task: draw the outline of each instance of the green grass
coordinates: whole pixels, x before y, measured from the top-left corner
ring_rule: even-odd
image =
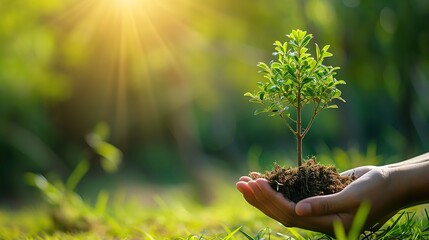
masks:
[[[110,198],[106,192],[102,192],[98,202],[91,203],[85,202],[87,210],[73,209],[77,212],[82,212],[89,217],[85,220],[89,223],[90,230],[69,232],[59,230],[50,217],[51,206],[42,204],[30,206],[20,209],[0,209],[0,239],[191,239],[247,239],[331,239],[322,234],[295,228],[285,228],[275,221],[268,218],[246,203],[234,187],[234,181],[225,181],[214,186],[214,202],[209,205],[202,205],[193,201],[188,186],[177,186],[169,189],[146,186],[135,187],[111,193]],[[379,232],[362,234],[360,239],[429,239],[429,217],[424,207],[418,207],[404,211],[391,219]],[[128,195],[124,192],[133,192]]]
[[[120,192],[112,193],[105,212],[98,214],[93,214],[91,230],[78,233],[67,233],[57,230],[49,215],[51,207],[43,204],[16,210],[0,209],[0,239],[246,239],[242,231],[252,236],[256,235],[262,229],[269,227],[272,232],[280,231],[287,233],[284,228],[274,221],[269,219],[247,204],[242,198],[240,193],[233,188],[235,182],[231,182],[220,184],[214,188],[219,190],[214,193],[214,202],[209,205],[199,204],[193,201],[193,197],[188,195],[190,191],[188,186],[175,187],[158,191],[156,187],[141,186],[140,190],[126,189]],[[123,192],[133,192],[134,197]],[[88,204],[94,206],[97,204]]]
[[[66,181],[49,181],[42,176],[35,174],[26,175],[28,183],[40,190],[42,198],[27,200],[25,207],[14,209],[0,206],[0,239],[148,239],[209,240],[213,239],[230,240],[242,239],[246,240],[305,239],[332,239],[323,234],[296,228],[287,228],[267,217],[251,206],[247,204],[235,187],[236,175],[230,176],[221,171],[210,170],[205,176],[210,183],[208,191],[211,204],[201,204],[196,202],[195,189],[188,185],[161,186],[149,185],[138,185],[128,182],[118,182],[122,187],[108,191],[97,189],[106,187],[94,178],[84,183],[79,183],[88,170],[88,166],[84,161],[79,164]],[[390,220],[377,232],[365,232],[359,236],[359,231],[368,211],[364,204],[353,224],[356,228],[347,235],[343,230],[341,224],[336,224],[335,231],[339,240],[364,239],[429,239],[429,215],[425,205],[410,208],[400,212]],[[319,159],[326,164],[333,159],[335,164],[346,169],[351,168],[353,164],[377,164],[379,160],[375,153],[375,149],[369,148],[366,157],[357,151],[334,151],[319,155]],[[89,186],[83,199],[74,191],[77,185]]]

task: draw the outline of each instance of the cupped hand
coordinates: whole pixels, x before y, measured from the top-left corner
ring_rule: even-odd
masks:
[[[397,188],[390,178],[388,169],[383,167],[365,166],[350,170],[342,174],[350,174],[354,172],[357,179],[340,192],[329,195],[312,197],[302,200],[296,204],[295,212],[300,216],[324,216],[336,213],[346,217],[341,219],[347,231],[350,228],[356,212],[363,201],[368,201],[371,208],[365,224],[365,229],[376,229],[380,227],[396,213],[396,212],[404,206]]]
[[[364,166],[344,172],[342,175],[353,174],[358,178],[340,192],[329,195],[312,197],[302,200],[296,204],[283,197],[281,193],[274,191],[265,179],[260,178],[255,180],[245,176],[240,178],[236,185],[237,189],[242,193],[246,201],[261,211],[268,216],[278,221],[288,227],[297,227],[333,235],[333,222],[338,219],[342,222],[347,232],[350,228],[356,212],[362,201],[367,200],[371,204],[371,209],[365,225],[366,229],[376,225],[380,226],[386,221],[399,209],[396,202],[391,199],[396,196],[394,187],[390,182],[388,173],[383,167],[368,166]]]
[[[284,198],[282,194],[273,190],[266,179],[261,178],[253,180],[249,177],[242,176],[236,185],[237,189],[242,193],[246,201],[261,211],[266,215],[281,223],[287,227],[297,227],[326,233],[331,235],[333,234],[332,227],[332,222],[336,219],[341,219],[338,215],[334,214],[323,216],[311,217],[298,216],[295,212],[296,204],[288,199]]]

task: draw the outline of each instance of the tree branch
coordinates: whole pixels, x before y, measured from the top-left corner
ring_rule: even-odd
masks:
[[[291,127],[291,126],[288,122],[288,121],[284,116],[283,114],[278,115],[283,119],[284,119],[287,126],[291,132],[295,135],[298,133]],[[287,118],[289,118],[294,122],[296,121],[294,120],[289,117]]]
[[[311,127],[316,116],[320,111],[317,111],[317,110],[319,107],[320,103],[318,103],[314,102],[314,109],[313,114],[307,126],[303,132],[302,135],[303,138],[308,132]]]

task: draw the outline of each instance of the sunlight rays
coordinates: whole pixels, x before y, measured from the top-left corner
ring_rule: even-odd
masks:
[[[156,7],[156,0],[147,0],[143,1],[133,0],[83,0],[78,1],[65,11],[59,20],[64,26],[71,25],[70,34],[79,36],[86,44],[86,51],[98,57],[91,60],[94,74],[103,86],[106,92],[102,107],[106,116],[110,116],[115,134],[121,139],[125,139],[129,112],[128,105],[128,92],[136,85],[143,94],[138,95],[139,100],[150,113],[145,117],[152,118],[152,122],[156,123],[158,116],[156,104],[154,99],[150,73],[151,67],[150,60],[154,57],[152,51],[157,48],[164,49],[163,52],[168,51],[159,34],[164,29],[157,29],[150,20]]]
[[[192,16],[196,10],[198,16],[204,14],[208,17],[217,17],[215,13],[207,7],[190,0],[76,0],[62,15],[59,20],[60,24],[65,26],[71,35],[83,42],[85,52],[90,58],[88,66],[81,66],[89,68],[89,81],[96,82],[92,84],[103,98],[99,100],[103,114],[102,118],[108,118],[112,127],[113,135],[125,140],[131,119],[136,117],[142,121],[142,125],[147,125],[146,130],[154,132],[161,131],[160,120],[163,111],[175,106],[160,106],[164,104],[177,104],[179,101],[161,102],[162,98],[167,100],[174,99],[175,92],[179,91],[176,98],[188,101],[191,97],[186,89],[191,89],[184,70],[183,54],[194,44],[200,45],[205,40],[196,29]]]
[[[141,6],[139,5],[143,3],[146,1],[132,0],[111,0],[115,6],[114,7],[125,9],[127,10],[125,11],[130,11],[135,8]]]

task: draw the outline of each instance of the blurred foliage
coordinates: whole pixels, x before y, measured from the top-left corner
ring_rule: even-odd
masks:
[[[101,165],[103,169],[107,172],[112,173],[117,171],[120,164],[122,160],[122,152],[114,146],[107,142],[110,135],[110,128],[106,123],[102,122],[96,125],[93,131],[87,134],[86,138],[87,142],[93,149],[101,158]]]
[[[322,234],[295,228],[287,228],[261,213],[242,200],[242,196],[229,181],[235,181],[230,176],[221,174],[224,180],[218,182],[213,186],[218,197],[216,202],[210,206],[198,204],[188,197],[188,186],[182,186],[171,188],[164,188],[151,198],[135,195],[130,199],[124,199],[121,192],[113,192],[109,194],[108,205],[104,205],[102,201],[97,202],[93,208],[91,203],[80,209],[79,214],[85,209],[91,218],[86,218],[89,224],[90,231],[61,231],[52,220],[52,216],[44,205],[39,205],[12,211],[0,207],[0,239],[124,239],[184,239],[195,240],[200,239],[221,240],[235,232],[230,239],[242,240],[255,239],[270,239],[274,240],[295,239],[332,239]],[[368,232],[359,239],[426,239],[428,235],[429,217],[427,213],[428,204],[410,209],[406,209],[397,214],[376,232]],[[147,191],[151,186],[145,184],[143,188],[133,189],[133,191]],[[64,216],[74,217],[76,212],[63,212]],[[96,207],[101,205],[107,207],[104,209]]]
[[[55,229],[67,232],[74,232],[87,231],[99,227],[102,223],[101,219],[104,215],[109,197],[107,191],[100,191],[97,198],[96,204],[94,208],[90,206],[82,200],[81,196],[76,192],[76,188],[83,178],[89,172],[89,164],[86,159],[80,161],[71,173],[66,181],[59,180],[53,181],[47,180],[43,175],[32,173],[27,173],[25,177],[28,184],[38,189],[41,193],[45,201],[50,207],[49,209],[51,220],[54,224]],[[109,134],[109,127],[104,123],[99,123],[92,132],[88,134],[87,139],[88,143],[101,158],[101,165],[105,171],[111,173],[117,171],[121,160],[122,153],[115,147],[107,142]]]
[[[283,161],[295,155],[294,145],[284,125],[271,119],[252,117],[253,108],[241,94],[254,88],[259,77],[256,62],[271,60],[272,41],[286,39],[285,34],[296,28],[304,29],[318,37],[314,40],[322,45],[330,44],[334,58],[329,59],[328,65],[341,66],[337,78],[347,80],[348,87],[342,93],[348,104],[341,104],[339,111],[320,115],[305,143],[304,155],[322,155],[338,149],[365,151],[369,143],[376,145],[381,161],[398,161],[429,149],[429,44],[429,2],[425,0],[382,0],[378,1],[356,0],[342,0],[244,1],[208,0],[203,3],[193,0],[71,0],[63,1],[43,0],[36,2],[18,0],[0,2],[0,186],[1,198],[18,194],[25,190],[22,179],[25,172],[54,172],[65,177],[88,151],[84,138],[97,122],[104,122],[111,127],[111,143],[123,151],[124,168],[142,172],[140,179],[148,180],[151,175],[173,180],[187,175],[182,172],[188,170],[191,181],[203,182],[204,178],[198,172],[208,164],[216,164],[245,172],[247,156],[257,156],[260,148],[260,157],[269,164],[273,161]],[[91,158],[90,165],[97,164]]]
[[[267,218],[260,212],[254,211],[252,206],[241,200],[242,196],[235,190],[234,186],[222,180],[216,183],[215,191],[219,198],[212,206],[201,205],[190,199],[187,193],[189,191],[188,187],[183,185],[173,188],[164,188],[155,195],[149,198],[143,198],[135,195],[130,199],[123,199],[120,192],[110,194],[108,207],[102,212],[96,213],[94,208],[86,208],[88,214],[98,217],[99,224],[90,224],[90,231],[62,231],[55,226],[51,216],[44,206],[12,212],[0,208],[0,239],[7,239],[223,239],[237,229],[250,235],[259,234],[260,229],[267,229],[270,224],[271,239],[285,239],[287,235],[292,236],[315,237],[323,234],[292,228],[288,229],[272,220]],[[233,239],[249,239],[239,232],[235,232]]]

